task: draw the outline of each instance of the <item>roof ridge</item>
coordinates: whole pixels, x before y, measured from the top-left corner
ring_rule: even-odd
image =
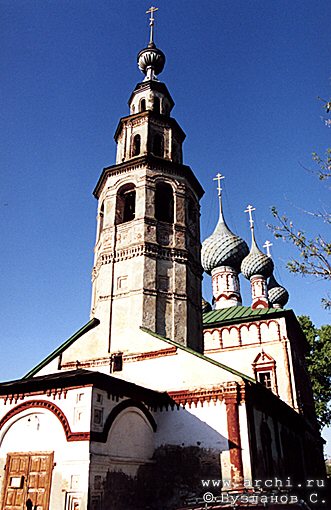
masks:
[[[250,382],[256,384],[256,380],[228,366],[198,352],[191,348],[178,343],[168,338],[162,336],[152,331],[147,328],[141,326],[140,329],[144,332],[177,347],[178,348],[183,350],[201,359],[227,371],[241,378]]]
[[[53,351],[37,365],[34,367],[27,373],[21,379],[27,379],[33,376],[40,370],[60,354],[64,349],[68,347],[84,334],[91,329],[97,326],[100,322],[98,318],[93,318],[76,332],[68,339]]]

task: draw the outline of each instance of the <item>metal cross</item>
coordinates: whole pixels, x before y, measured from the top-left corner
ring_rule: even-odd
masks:
[[[148,14],[150,14],[150,19],[149,17],[150,24],[149,22],[150,28],[150,43],[154,42],[153,41],[154,31],[154,20],[155,22],[154,13],[159,9],[156,7],[152,6],[145,12]]]
[[[263,246],[263,248],[266,248],[267,253],[268,257],[271,257],[270,247],[274,245],[268,240],[267,240]]]
[[[221,180],[225,178],[225,176],[224,176],[220,173],[218,173],[214,179],[213,177],[213,180],[218,182],[218,186],[217,188],[218,192],[218,196],[221,196],[222,189],[221,184]]]
[[[253,228],[254,222],[252,215],[252,213],[255,209],[256,210],[252,205],[248,205],[246,210],[243,212],[247,212],[249,214],[249,218],[250,228]]]

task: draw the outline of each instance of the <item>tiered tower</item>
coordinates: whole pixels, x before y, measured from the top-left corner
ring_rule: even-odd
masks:
[[[120,119],[115,135],[117,146],[116,164],[104,169],[94,191],[95,196],[98,200],[98,223],[93,274],[93,290],[91,316],[99,318],[103,334],[108,343],[108,352],[122,352],[132,348],[136,333],[141,326],[202,352],[201,295],[202,270],[200,260],[199,201],[204,192],[190,167],[183,164],[182,145],[186,135],[171,114],[174,102],[166,86],[157,79],[165,64],[165,55],[156,46],[154,40],[154,7],[150,11],[150,40],[148,46],[138,53],[138,65],[145,77],[135,88],[129,99],[130,114]]]

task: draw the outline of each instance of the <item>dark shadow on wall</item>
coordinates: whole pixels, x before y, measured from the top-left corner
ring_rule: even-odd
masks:
[[[147,464],[140,467],[135,478],[129,476],[121,472],[108,472],[104,482],[103,500],[98,508],[91,510],[130,510],[171,510],[181,505],[186,500],[201,492],[201,480],[205,478],[212,478],[219,479],[220,475],[219,460],[219,453],[215,451],[201,448],[197,446],[186,447],[167,445],[159,448],[154,452],[153,463]]]

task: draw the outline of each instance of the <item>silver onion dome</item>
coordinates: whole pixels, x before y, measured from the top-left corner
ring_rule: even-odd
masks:
[[[272,259],[268,256],[262,252],[261,252],[256,243],[254,235],[254,230],[252,230],[252,244],[251,249],[249,253],[243,260],[241,264],[241,270],[245,278],[249,279],[253,276],[258,275],[264,276],[266,279],[273,273],[274,265]]]
[[[163,52],[157,48],[153,42],[149,43],[147,48],[142,49],[139,53],[137,57],[137,61],[139,69],[146,75],[145,81],[146,80],[156,79],[156,76],[160,74],[164,68],[165,62],[166,61],[165,56]]]
[[[273,274],[272,274],[270,278],[267,286],[268,292],[268,298],[271,304],[275,307],[279,307],[283,308],[285,306],[289,299],[289,294],[287,290],[277,282]]]
[[[240,264],[249,251],[249,249],[245,241],[230,231],[224,219],[222,211],[222,204],[221,197],[219,197],[220,211],[219,220],[213,233],[202,243],[201,258],[203,268],[209,275],[214,268],[222,266],[229,266],[240,272]]]

